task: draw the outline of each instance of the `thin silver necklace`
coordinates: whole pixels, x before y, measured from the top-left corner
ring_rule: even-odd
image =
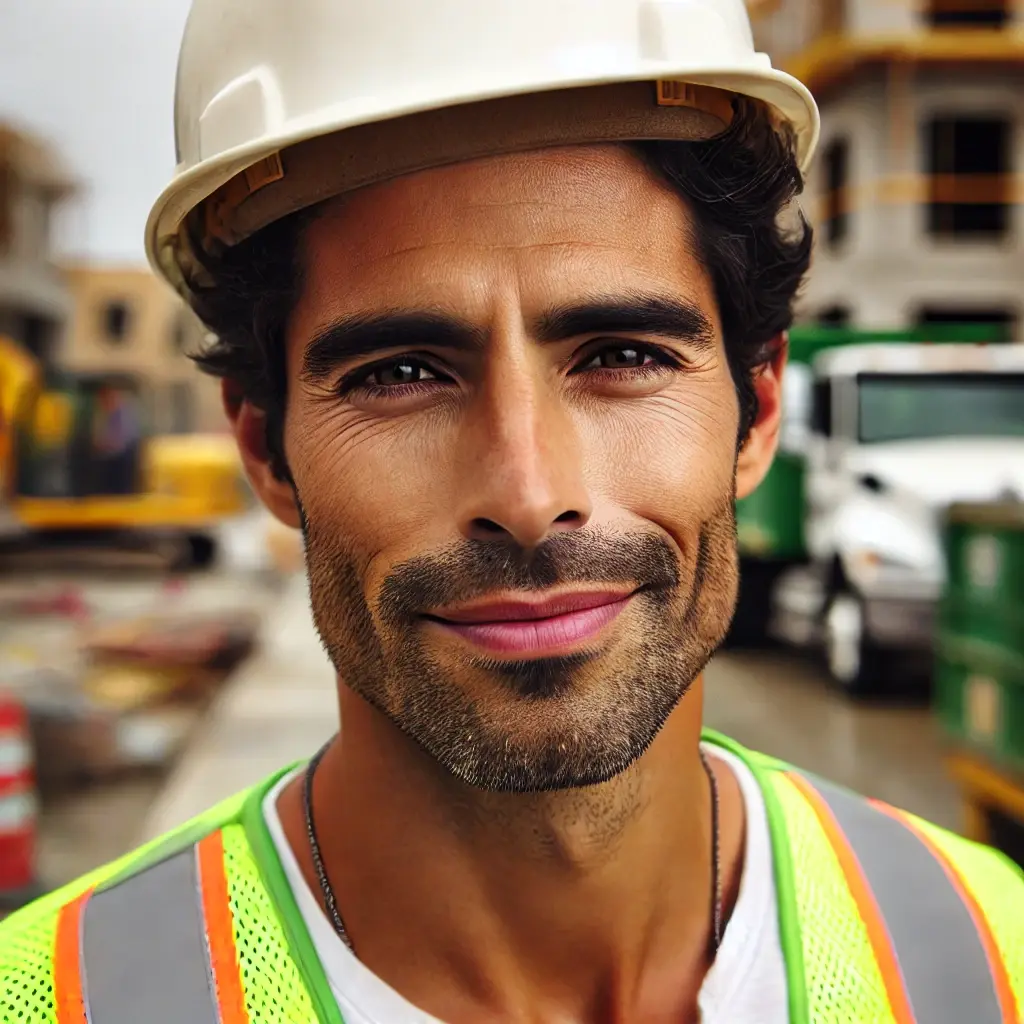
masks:
[[[305,822],[310,851],[325,907],[335,931],[344,944],[354,953],[354,948],[338,908],[334,891],[327,876],[315,827],[312,796],[313,778],[322,758],[333,741],[329,741],[309,762],[304,777],[303,795]],[[720,863],[720,821],[719,794],[717,780],[704,752],[701,748],[699,756],[709,782],[711,798],[712,830],[712,932],[710,939],[710,956],[714,961],[721,945],[723,926],[723,908]]]
[[[710,939],[710,959],[714,961],[720,949],[724,927],[723,916],[723,901],[721,871],[720,826],[720,799],[717,779],[703,749],[699,747],[698,751],[703,768],[708,779],[711,799],[712,833],[712,932]]]

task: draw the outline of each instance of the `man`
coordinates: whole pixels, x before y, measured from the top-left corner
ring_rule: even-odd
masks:
[[[816,141],[817,115],[807,91],[755,54],[741,1],[405,0],[195,0],[180,59],[177,101],[178,172],[149,221],[153,263],[187,298],[219,339],[200,361],[225,379],[226,403],[252,483],[275,516],[305,532],[314,618],[338,674],[342,735],[306,765],[288,769],[171,836],[22,912],[2,933],[9,1021],[140,1022],[706,1021],[710,1022],[1017,1021],[1024,1003],[1024,883],[1001,856],[701,731],[702,670],[727,629],[737,590],[733,500],[756,487],[773,459],[790,307],[809,260],[810,231],[789,209]]]
[[[139,449],[141,440],[141,424],[135,397],[126,388],[103,384],[96,392],[93,416],[93,450],[95,454],[95,467],[94,494],[133,494],[138,488]]]

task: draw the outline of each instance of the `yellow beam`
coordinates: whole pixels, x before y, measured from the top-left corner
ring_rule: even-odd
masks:
[[[191,499],[151,494],[123,497],[97,497],[68,499],[17,498],[9,504],[14,517],[30,530],[110,529],[165,528],[201,526],[238,511],[237,505],[226,506],[215,505],[208,496]]]
[[[996,808],[1012,819],[1024,823],[1024,780],[998,772],[978,758],[967,754],[957,754],[947,758],[947,768],[951,776],[971,803],[976,806],[983,805]]]
[[[856,186],[850,186],[840,191],[835,208],[837,213],[848,213],[878,205],[915,205],[932,202],[962,204],[1024,204],[1024,175],[945,175],[904,174],[879,177]],[[829,207],[830,196],[820,196],[811,202],[817,219],[825,219]]]
[[[783,62],[783,69],[798,78],[813,91],[825,89],[861,66],[872,63],[906,62],[913,64],[946,63],[1024,63],[1024,33],[1012,30],[958,29],[927,31],[911,35],[886,37],[860,37],[837,34],[823,36],[802,52]]]

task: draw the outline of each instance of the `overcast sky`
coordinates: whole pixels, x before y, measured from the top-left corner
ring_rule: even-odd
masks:
[[[118,263],[144,261],[142,235],[150,204],[169,179],[174,163],[172,117],[174,71],[189,0],[0,0],[0,119],[28,126],[54,142],[85,185],[85,192],[57,225],[58,249],[65,255]]]

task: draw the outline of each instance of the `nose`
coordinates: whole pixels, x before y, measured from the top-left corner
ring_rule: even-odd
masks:
[[[459,515],[461,533],[471,539],[512,543],[523,549],[533,549],[555,534],[583,528],[592,516],[592,501],[585,482],[583,457],[577,431],[557,387],[541,372],[534,372],[527,366],[506,368],[492,373],[466,424],[463,492],[466,496]]]

